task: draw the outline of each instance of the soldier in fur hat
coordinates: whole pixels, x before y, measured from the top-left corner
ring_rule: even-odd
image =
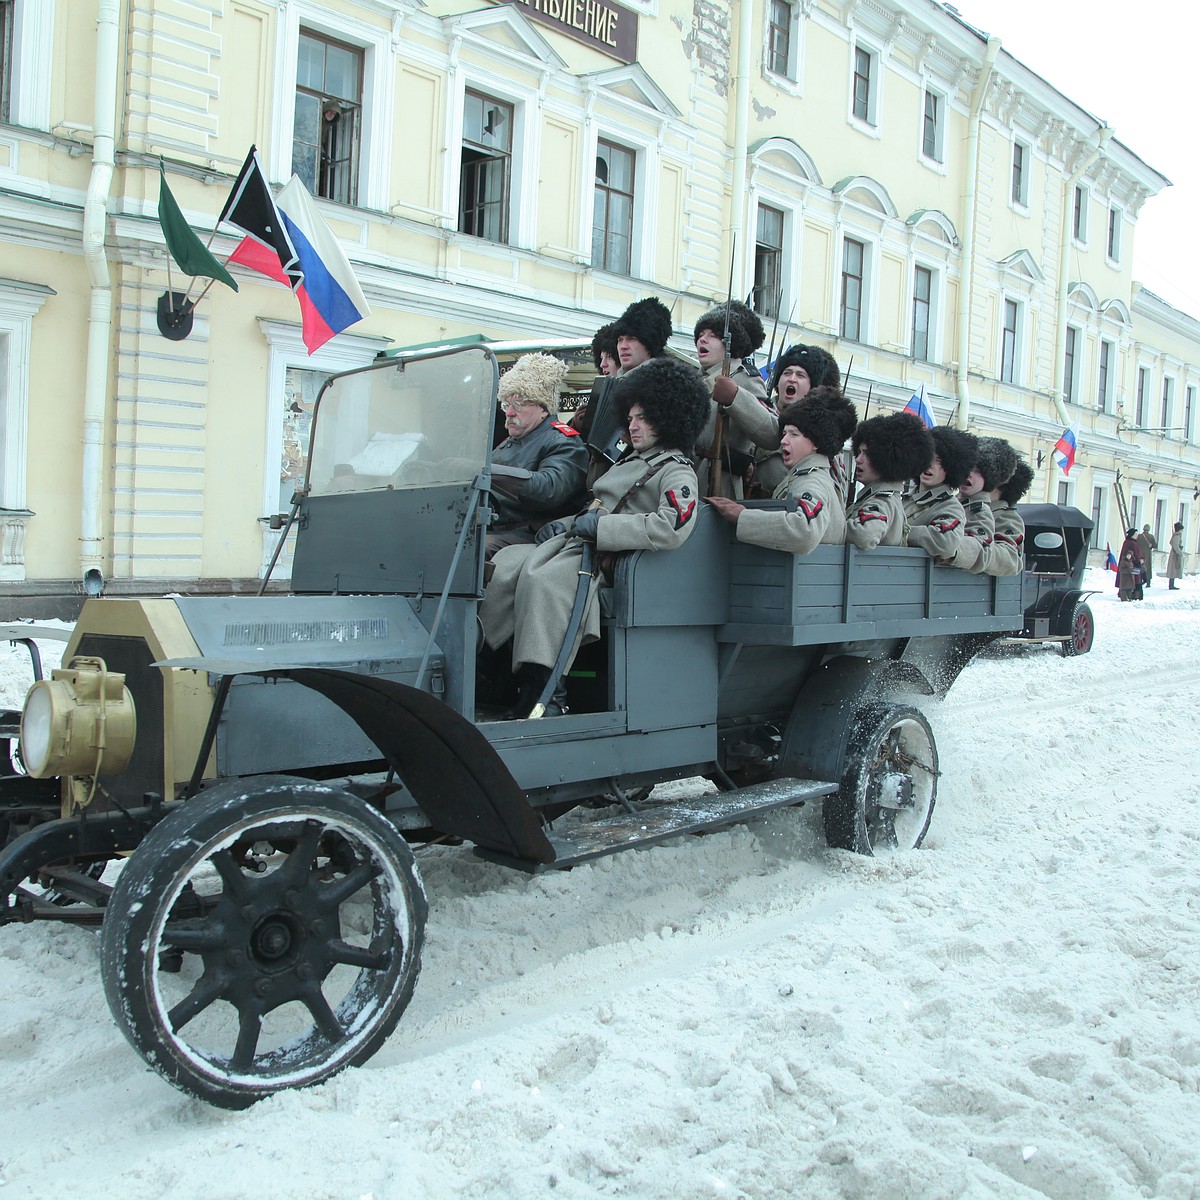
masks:
[[[808,393],[804,400],[784,408],[779,417],[781,458],[789,473],[775,491],[775,498],[795,501],[783,511],[754,510],[725,497],[711,497],[707,500],[726,520],[736,524],[736,536],[740,541],[804,555],[820,544],[841,544],[845,539],[845,512],[843,495],[832,475],[831,458],[839,453],[845,440],[848,401],[835,388],[818,388]]]
[[[935,456],[920,477],[920,491],[905,499],[906,533],[905,544],[920,547],[937,560],[953,559],[963,540],[966,514],[957,494],[975,463],[977,455],[977,438],[965,431],[940,425],[931,430]]]
[[[662,355],[671,336],[672,328],[670,312],[659,299],[651,297],[630,304],[614,325],[619,363],[618,374],[626,373],[645,362]]]
[[[856,478],[863,487],[847,510],[847,540],[863,551],[882,545],[903,545],[905,520],[903,497],[908,482],[919,478],[932,461],[934,450],[933,439],[921,420],[911,413],[902,412],[868,419],[859,425],[852,438]]]
[[[1009,479],[992,488],[988,493],[993,510],[995,523],[995,533],[981,569],[982,573],[997,576],[1018,575],[1024,570],[1024,521],[1014,507],[1027,492],[1034,478],[1034,472],[1025,461],[1018,459]]]
[[[958,493],[966,514],[963,542],[951,564],[974,573],[984,573],[995,534],[994,510],[988,493],[1012,474],[1017,462],[1016,453],[1005,440],[993,437],[978,438],[976,462]]]
[[[778,410],[802,400],[813,388],[827,386],[841,389],[840,372],[832,356],[819,347],[797,343],[786,349],[777,359],[774,365],[768,391]],[[771,497],[787,472],[778,452],[760,450],[754,468],[751,495],[756,498]],[[845,436],[849,437],[853,430],[852,426]]]
[[[520,688],[520,699],[511,716],[526,716],[546,684],[567,633],[580,573],[583,544],[592,542],[598,552],[671,549],[682,544],[692,532],[698,495],[696,476],[689,452],[702,428],[710,399],[698,369],[675,359],[659,357],[615,381],[612,397],[627,421],[629,452],[596,482],[592,504],[570,520],[545,525],[535,546],[514,546],[498,552],[480,612],[487,643],[494,651],[511,639],[513,668]],[[576,647],[599,636],[598,582],[593,579]],[[566,690],[561,680],[545,715],[560,715],[566,711]]]
[[[616,375],[620,365],[617,346],[616,323],[612,322],[601,327],[595,333],[592,340],[592,351],[594,364],[598,374],[606,376]]]
[[[698,358],[713,400],[707,422],[695,448],[698,461],[698,474],[702,495],[711,493],[718,427],[720,422],[721,495],[741,499],[744,490],[743,479],[754,460],[756,447],[769,450],[779,445],[779,430],[776,415],[767,398],[766,390],[756,372],[747,369],[743,361],[764,343],[765,333],[759,318],[745,303],[734,300],[705,312],[695,325],[694,337]],[[730,332],[730,370],[724,375],[724,331],[727,312]]]

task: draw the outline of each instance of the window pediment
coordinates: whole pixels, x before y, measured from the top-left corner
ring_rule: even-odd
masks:
[[[916,231],[954,248],[959,246],[959,239],[953,224],[946,214],[939,210],[920,209],[915,211],[907,218],[905,223]]]
[[[639,63],[634,63],[583,75],[581,79],[589,86],[597,90],[602,89],[624,100],[649,109],[657,114],[670,118],[677,118],[681,115],[678,109]]]
[[[998,261],[997,265],[1004,271],[1039,284],[1044,282],[1044,275],[1030,252],[1025,249],[1020,249]]]
[[[898,212],[887,191],[879,182],[868,176],[857,175],[844,178],[834,185],[832,190],[834,194],[887,217],[894,218],[898,216]]]
[[[443,19],[443,25],[450,33],[476,40],[490,48],[498,46],[521,57],[534,59],[539,69],[547,68],[553,70],[565,69],[566,63],[530,21],[517,9],[509,5],[501,5],[497,7],[450,16]]]
[[[822,181],[814,162],[805,150],[790,137],[771,137],[758,140],[750,146],[749,157],[755,165],[765,167],[789,176],[797,176],[805,181],[819,185]]]

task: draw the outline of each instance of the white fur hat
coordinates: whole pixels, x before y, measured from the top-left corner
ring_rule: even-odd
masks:
[[[512,367],[499,379],[498,398],[501,402],[517,394],[524,400],[538,404],[549,413],[553,414],[558,406],[560,388],[566,377],[567,371],[566,364],[551,355],[540,353],[532,353],[521,356]]]

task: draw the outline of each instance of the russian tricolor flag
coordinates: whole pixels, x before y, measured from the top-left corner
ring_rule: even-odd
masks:
[[[1065,475],[1068,474],[1075,461],[1077,446],[1077,428],[1073,426],[1063,432],[1054,446],[1053,457]]]
[[[1118,565],[1110,545],[1106,543],[1106,557],[1105,570],[1118,571]]]
[[[260,272],[293,289],[301,310],[303,340],[310,355],[333,336],[370,314],[370,309],[340,243],[324,220],[311,196],[298,177],[294,175],[274,200],[274,205],[295,254],[296,262],[290,271],[286,270],[280,254],[260,236],[246,236],[228,259]],[[248,224],[233,220],[245,230]]]
[[[914,393],[903,410],[916,416],[922,421],[926,428],[933,428],[936,423],[931,407],[926,401],[923,392],[919,395]]]

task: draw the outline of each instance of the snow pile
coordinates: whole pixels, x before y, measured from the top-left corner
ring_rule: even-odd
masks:
[[[530,879],[440,846],[417,855],[432,905],[422,974],[411,1006],[390,1042],[366,1067],[232,1115],[189,1101],[145,1068],[111,1023],[100,986],[95,932],[45,926],[0,928],[0,1082],[6,1102],[0,1168],[4,1196],[239,1197],[293,1193],[308,1198],[573,1197],[936,1198],[1049,1196],[1065,1200],[1200,1197],[1200,762],[1194,729],[1200,686],[1200,589],[1189,579],[1178,593],[1154,586],[1142,604],[1117,604],[1111,575],[1094,572],[1096,639],[1091,655],[1064,660],[1049,646],[996,652],[969,667],[944,701],[925,704],[942,754],[939,804],[923,851],[871,860],[825,849],[815,807]]]

